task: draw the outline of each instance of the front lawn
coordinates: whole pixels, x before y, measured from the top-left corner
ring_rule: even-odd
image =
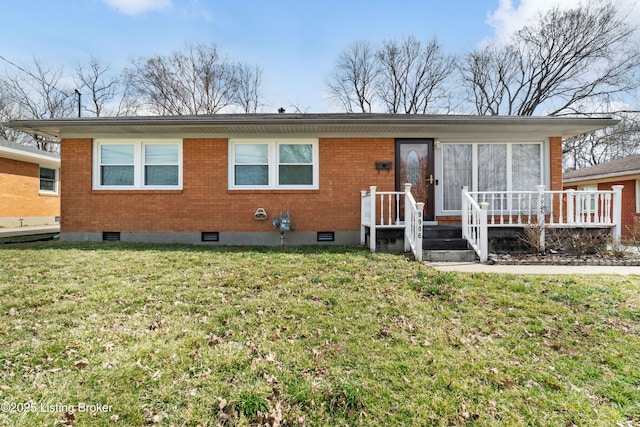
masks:
[[[194,425],[459,425],[640,426],[640,276],[532,276],[440,273],[401,256],[378,254],[351,248],[222,248],[189,246],[43,242],[0,246],[0,425],[22,426],[43,425]]]

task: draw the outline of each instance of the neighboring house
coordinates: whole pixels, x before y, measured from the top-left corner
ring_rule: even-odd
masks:
[[[60,213],[59,181],[60,159],[58,154],[41,150],[6,140],[0,140],[0,228],[53,224],[59,219]]]
[[[364,212],[361,203],[373,185],[381,198],[375,207],[396,226],[404,221],[404,206],[394,194],[384,195],[379,192],[403,192],[405,182],[414,184],[411,191],[418,202],[425,202],[423,221],[432,224],[461,223],[462,186],[474,191],[535,191],[539,184],[550,190],[562,191],[562,139],[616,124],[612,119],[537,117],[451,116],[370,114],[253,114],[245,115],[91,118],[11,121],[4,126],[61,140],[62,184],[63,188],[61,237],[68,240],[106,240],[185,242],[215,241],[221,244],[314,244],[318,242],[358,244],[364,236]]]
[[[640,236],[640,153],[590,167],[566,172],[564,176],[564,188],[587,191],[600,190],[609,190],[615,185],[623,185],[622,195],[622,236]]]

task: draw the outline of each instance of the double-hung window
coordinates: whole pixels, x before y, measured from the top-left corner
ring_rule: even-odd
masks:
[[[115,140],[96,140],[94,150],[94,189],[180,189],[182,185],[182,141],[170,140],[149,140],[137,141]]]
[[[229,145],[229,188],[234,189],[318,189],[318,140],[304,139],[281,139],[279,140],[230,140]]]
[[[180,159],[179,144],[156,144],[150,143],[148,144],[143,144],[144,158],[144,186],[178,186],[180,182],[179,169]]]
[[[39,189],[41,193],[57,193],[57,170],[50,168],[40,167],[39,174]]]

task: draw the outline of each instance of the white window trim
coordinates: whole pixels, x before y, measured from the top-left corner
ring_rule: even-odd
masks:
[[[472,153],[472,187],[468,190],[473,192],[478,191],[478,146],[488,144],[503,144],[507,146],[507,161],[506,165],[507,179],[507,191],[511,191],[513,186],[512,155],[512,147],[515,145],[530,145],[534,144],[540,146],[540,180],[541,184],[545,184],[545,172],[546,168],[544,160],[546,151],[544,142],[540,141],[445,141],[441,141],[441,146],[436,152],[436,159],[438,179],[442,180],[444,173],[444,159],[442,146],[449,144],[462,144],[471,145]],[[461,210],[444,210],[444,186],[439,184],[436,188],[436,215],[461,215]]]
[[[315,190],[319,189],[319,147],[318,139],[310,138],[280,138],[276,139],[258,138],[253,139],[230,139],[228,146],[228,188],[231,190]],[[279,185],[278,180],[278,172],[279,168],[278,157],[278,146],[282,144],[288,145],[293,144],[310,144],[312,147],[312,175],[313,177],[311,185]],[[235,146],[242,144],[267,144],[269,148],[268,169],[268,185],[235,185]]]
[[[47,166],[45,165],[39,165],[39,171],[40,173],[40,168],[50,169],[55,171],[54,184],[54,189],[53,191],[40,189],[40,175],[39,177],[38,186],[39,190],[39,194],[56,195],[59,193],[59,168]]]
[[[93,150],[93,190],[182,190],[183,182],[183,141],[180,139],[158,139],[94,139]],[[148,144],[165,144],[178,145],[178,185],[144,185],[145,164],[144,159],[144,146]],[[134,145],[134,185],[130,186],[117,185],[101,185],[100,180],[101,152],[100,147],[103,145]]]

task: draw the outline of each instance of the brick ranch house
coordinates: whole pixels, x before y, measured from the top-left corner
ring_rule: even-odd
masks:
[[[0,228],[55,224],[60,215],[59,181],[60,159],[58,154],[45,151],[6,140],[0,140]]]
[[[428,224],[460,224],[463,206],[461,188],[466,185],[470,191],[535,191],[540,184],[548,190],[562,191],[562,139],[616,124],[612,118],[592,118],[400,115],[382,114],[253,114],[245,115],[92,118],[10,121],[5,126],[61,141],[62,238],[68,240],[92,240],[115,239],[133,241],[269,245],[288,244],[358,244],[379,227],[367,221],[370,216],[381,228],[405,227],[405,183],[411,183],[412,201],[425,204],[421,220]],[[507,203],[496,202],[489,210],[506,214]]]
[[[610,190],[616,185],[624,186],[622,190],[622,235],[626,237],[640,237],[640,153],[582,169],[565,172],[564,179],[564,188],[585,191]]]

